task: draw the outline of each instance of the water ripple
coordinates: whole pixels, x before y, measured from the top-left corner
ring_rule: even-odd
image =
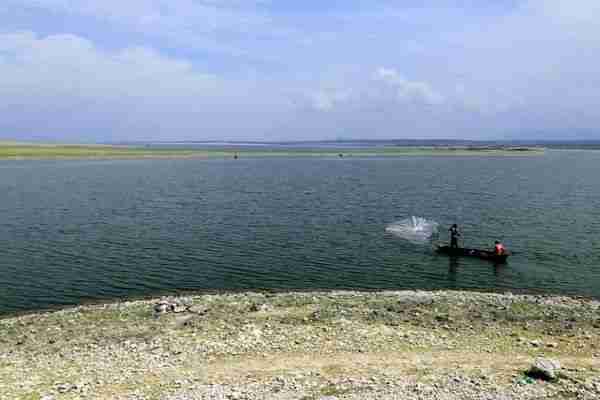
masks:
[[[0,313],[91,300],[187,290],[270,288],[274,289],[347,288],[353,289],[470,288],[598,295],[600,284],[600,243],[596,239],[600,230],[600,184],[594,172],[600,160],[600,153],[549,152],[546,156],[520,159],[472,157],[363,158],[340,160],[294,158],[227,161],[185,160],[110,162],[63,161],[2,163],[0,172],[0,217],[4,224],[0,234],[3,256],[0,262]],[[500,239],[515,252],[506,265],[498,266],[476,259],[451,260],[433,253],[427,246],[419,246],[384,232],[385,226],[413,215],[427,216],[440,224],[441,240],[446,240],[446,228],[452,223],[460,224],[462,242],[471,247],[489,248],[495,239]]]

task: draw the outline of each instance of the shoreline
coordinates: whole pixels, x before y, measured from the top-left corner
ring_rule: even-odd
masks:
[[[4,319],[22,317],[30,315],[39,315],[63,311],[83,307],[94,307],[143,301],[156,301],[162,298],[198,297],[214,295],[219,296],[238,295],[242,294],[249,295],[278,295],[286,294],[293,295],[316,294],[325,295],[335,293],[351,292],[368,295],[391,292],[403,292],[408,291],[434,293],[439,292],[459,292],[494,295],[531,296],[552,298],[557,297],[591,302],[600,300],[600,296],[586,295],[567,293],[550,293],[541,289],[537,290],[525,289],[464,288],[456,289],[443,288],[437,289],[407,288],[391,289],[387,288],[379,289],[359,289],[343,288],[339,289],[323,288],[292,289],[286,288],[264,288],[248,289],[243,288],[239,289],[208,289],[168,291],[136,296],[98,298],[94,299],[85,299],[76,303],[48,305],[47,307],[23,309],[0,313],[0,322]]]
[[[0,143],[0,160],[102,160],[129,159],[133,160],[144,159],[216,159],[220,158],[233,159],[237,154],[241,158],[294,157],[325,157],[330,158],[419,156],[537,156],[545,154],[545,149],[534,147],[528,148],[512,147],[500,148],[480,147],[482,148],[446,146],[418,147],[401,146],[380,148],[342,148],[321,149],[317,148],[279,149],[225,148],[206,149],[184,148],[155,148],[105,145],[46,145],[42,144],[30,145],[19,144],[13,145]]]
[[[490,399],[578,398],[593,399],[600,397],[600,301],[561,295],[545,295],[438,290],[364,291],[336,291],[211,293],[157,298],[79,306],[0,319],[0,391],[13,399],[165,399],[169,400],[214,399],[420,399],[432,397],[440,399],[479,399],[484,394]],[[556,359],[562,366],[562,378],[555,383],[529,379],[524,372],[538,356]]]

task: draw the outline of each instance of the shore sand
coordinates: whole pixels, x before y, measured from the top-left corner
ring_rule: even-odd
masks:
[[[0,399],[235,399],[524,399],[600,399],[600,302],[590,299],[550,296],[498,294],[457,291],[388,291],[374,292],[247,293],[201,295],[81,306],[55,311],[0,318]],[[561,365],[557,380],[547,381],[526,375],[533,362],[540,357],[556,361]]]

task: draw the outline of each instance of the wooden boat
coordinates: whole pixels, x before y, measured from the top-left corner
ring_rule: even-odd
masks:
[[[452,248],[449,246],[445,245],[443,246],[437,246],[435,250],[439,253],[447,254],[453,256],[464,256],[475,257],[479,258],[484,259],[498,263],[504,263],[510,254],[507,250],[504,254],[500,255],[495,254],[495,252],[486,250],[463,248]]]

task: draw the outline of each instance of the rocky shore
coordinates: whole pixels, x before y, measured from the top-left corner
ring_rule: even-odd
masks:
[[[0,319],[0,399],[165,399],[170,400],[215,399],[295,399],[299,400],[392,399],[600,399],[600,301],[565,297],[445,291],[399,291],[387,292],[239,293],[156,299],[87,306]],[[548,376],[532,367],[535,363],[541,369],[550,368]]]

